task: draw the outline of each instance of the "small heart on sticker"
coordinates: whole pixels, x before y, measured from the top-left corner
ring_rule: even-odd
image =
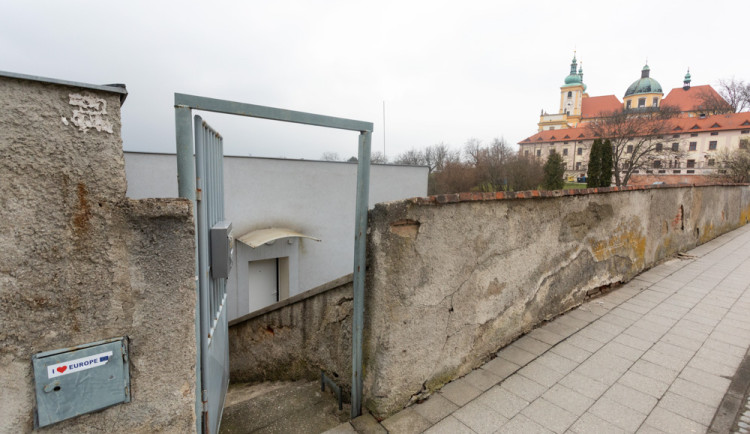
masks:
[[[64,373],[67,368],[67,366],[62,366],[55,369],[60,373]]]

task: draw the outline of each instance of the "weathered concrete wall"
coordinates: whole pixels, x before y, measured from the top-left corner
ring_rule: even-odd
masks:
[[[46,432],[188,432],[195,431],[195,385],[196,373],[194,257],[194,234],[191,203],[180,199],[132,201],[125,198],[126,187],[120,128],[120,95],[109,91],[0,76],[0,184],[4,189],[0,201],[0,403],[0,432],[29,432],[33,429],[34,383],[31,360],[33,354],[126,335],[130,340],[131,402],[68,420],[42,429]]]
[[[587,291],[615,282],[626,281],[670,254],[690,248],[746,223],[750,217],[750,186],[707,186],[703,187],[602,189],[597,195],[589,191],[500,193],[446,195],[377,205],[370,215],[365,330],[365,404],[377,417],[385,417],[481,364],[494,352],[545,319],[549,319],[581,303]]]
[[[229,334],[230,362],[230,378],[231,382],[254,381],[312,379],[319,378],[321,368],[343,389],[343,395],[348,398],[351,383],[352,305],[352,276],[349,275],[275,304],[230,323]]]

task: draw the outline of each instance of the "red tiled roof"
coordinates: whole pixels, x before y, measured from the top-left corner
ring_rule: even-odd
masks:
[[[673,130],[677,131],[688,130],[691,132],[739,130],[750,129],[750,112],[737,113],[707,116],[705,119],[685,117],[676,118],[671,121],[673,125]],[[519,144],[542,143],[560,141],[559,139],[555,139],[555,133],[560,133],[560,130],[546,130],[537,133],[519,142]],[[565,132],[572,136],[577,135],[579,140],[593,139],[594,137],[590,130],[584,126],[566,129]]]
[[[538,142],[546,142],[561,141],[555,138],[555,133],[558,133],[562,130],[545,130],[538,133],[525,139],[518,143],[523,144]],[[578,136],[577,140],[588,139],[594,138],[592,134],[586,127],[578,127],[565,129],[563,130],[571,136]]]
[[[604,95],[606,96],[587,97],[582,99],[581,118],[586,118],[599,117],[601,113],[611,112],[622,109],[622,104],[615,95]]]
[[[706,100],[710,100],[723,101],[722,97],[709,85],[701,85],[691,87],[686,90],[682,88],[673,88],[666,97],[661,100],[661,106],[670,106],[675,107],[682,112],[699,110]]]
[[[688,129],[692,132],[711,131],[718,131],[735,130],[750,129],[746,127],[750,124],[750,112],[742,112],[738,113],[724,114],[708,116],[702,119],[698,118],[682,117],[672,120],[672,123],[675,124],[675,129],[679,128],[684,130]]]

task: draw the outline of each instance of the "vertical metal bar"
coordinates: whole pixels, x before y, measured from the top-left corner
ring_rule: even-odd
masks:
[[[190,107],[176,106],[175,111],[176,139],[177,165],[178,189],[179,197],[195,200],[195,166],[193,150],[193,131]]]
[[[195,195],[195,164],[193,150],[193,128],[191,116],[192,112],[190,107],[175,105],[175,119],[178,189],[178,196],[192,200],[195,231],[197,235],[197,218]],[[201,308],[200,287],[198,281],[199,268],[198,259],[198,246],[196,234],[195,247],[195,291],[196,295],[195,308],[196,364],[195,412],[196,416],[196,432],[201,432],[202,422],[203,399],[202,392],[203,384],[202,380],[201,347]]]
[[[207,366],[208,347],[210,338],[210,319],[211,315],[210,308],[209,291],[206,290],[209,284],[208,267],[208,227],[206,219],[206,201],[207,197],[205,190],[206,185],[205,162],[205,138],[202,117],[195,115],[196,180],[197,188],[201,193],[202,199],[197,201],[198,227],[198,233],[197,231],[199,250],[198,254],[199,262],[199,284],[202,289],[201,294],[202,313],[201,324],[201,330],[202,334],[201,347],[203,366]],[[203,381],[206,381],[204,369],[204,376]]]
[[[362,374],[362,356],[363,352],[362,343],[364,307],[364,292],[366,257],[366,247],[369,189],[370,165],[371,131],[362,131],[359,137],[356,207],[355,212],[355,236],[353,286],[353,317],[352,340],[352,374],[351,419],[355,418],[361,415],[363,381]]]

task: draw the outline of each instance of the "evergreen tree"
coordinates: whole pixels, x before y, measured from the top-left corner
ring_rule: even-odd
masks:
[[[587,177],[587,188],[594,188],[599,187],[600,183],[601,167],[602,143],[601,139],[595,139],[590,150]]]
[[[599,187],[607,187],[611,186],[611,182],[613,169],[613,152],[612,145],[609,139],[606,139],[601,146],[601,161],[599,181]]]
[[[564,185],[564,179],[563,179],[565,170],[564,163],[561,155],[557,153],[552,153],[548,158],[544,166],[544,175],[543,188],[547,190],[553,190],[562,189]]]

